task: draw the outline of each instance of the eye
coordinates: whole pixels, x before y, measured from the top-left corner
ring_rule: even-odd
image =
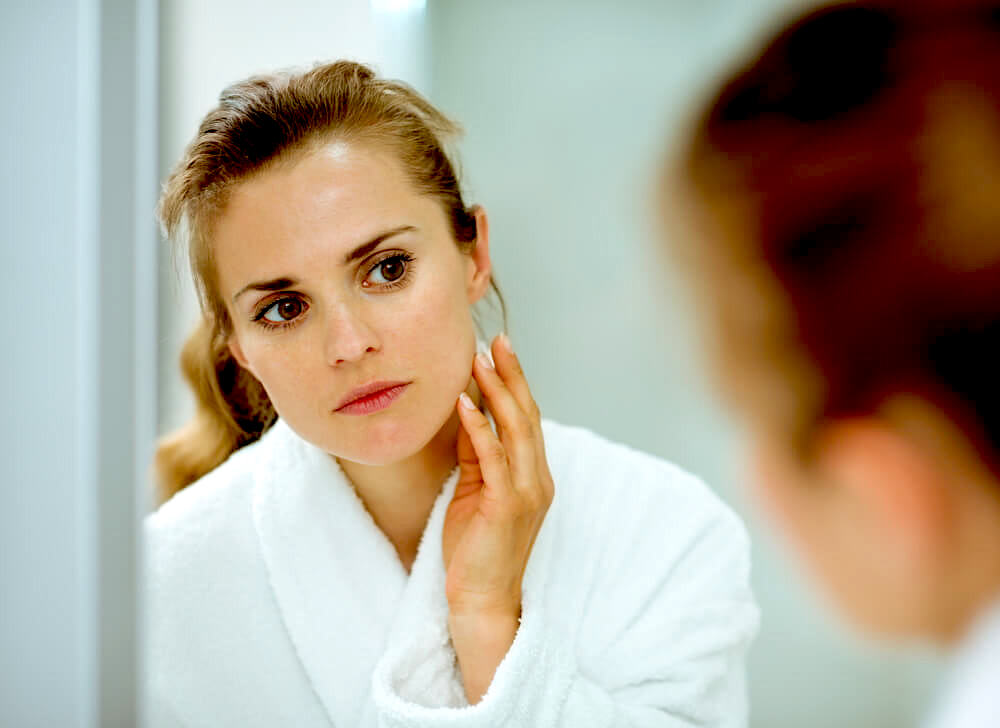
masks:
[[[374,265],[362,285],[366,287],[377,286],[390,286],[395,283],[399,283],[406,275],[408,266],[413,259],[407,254],[399,253],[386,258]]]
[[[277,301],[262,312],[258,318],[271,323],[280,324],[290,321],[300,315],[303,309],[303,303],[299,299],[291,298],[286,298]]]

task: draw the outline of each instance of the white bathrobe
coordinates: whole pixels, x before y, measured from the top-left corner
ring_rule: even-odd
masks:
[[[535,543],[522,582],[522,618],[515,638],[481,701],[469,707],[448,630],[441,531],[458,472],[448,478],[431,512],[410,575],[334,459],[279,420],[259,441],[238,451],[224,463],[147,518],[147,658],[148,712],[151,726],[435,728],[742,727],[747,721],[743,657],[757,629],[758,613],[749,586],[748,537],[739,519],[696,478],[673,465],[581,429],[543,420],[547,456],[556,492]]]
[[[991,604],[975,619],[953,655],[943,691],[937,702],[929,720],[925,723],[926,728],[996,728],[1000,723],[1000,598]]]

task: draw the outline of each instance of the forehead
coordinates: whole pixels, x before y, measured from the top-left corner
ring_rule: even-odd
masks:
[[[217,230],[249,223],[256,229],[264,228],[270,232],[301,228],[317,223],[333,223],[341,229],[361,224],[372,216],[418,205],[421,199],[403,172],[400,162],[391,154],[375,148],[339,141],[294,154],[237,185],[221,214]]]
[[[353,143],[337,141],[301,152],[266,169],[236,186],[216,222],[212,244],[223,294],[246,279],[267,275],[305,274],[312,265],[320,263],[328,268],[330,255],[342,258],[346,253],[388,229],[410,225],[429,232],[441,232],[444,222],[443,212],[435,199],[418,193],[406,175],[400,162],[389,152]]]

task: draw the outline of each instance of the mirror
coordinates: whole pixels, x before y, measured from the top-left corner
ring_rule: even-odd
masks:
[[[878,651],[847,634],[822,607],[746,500],[744,468],[736,431],[708,391],[684,286],[658,249],[650,205],[654,181],[665,152],[697,102],[747,45],[799,4],[788,1],[691,3],[630,0],[622,3],[535,2],[313,2],[298,0],[281,6],[163,0],[161,18],[162,77],[160,159],[164,177],[178,158],[223,86],[252,73],[347,57],[372,63],[383,75],[408,82],[466,130],[458,149],[466,201],[483,205],[489,216],[490,258],[507,303],[511,334],[543,416],[579,426],[677,464],[700,477],[747,522],[752,542],[752,586],[764,618],[746,665],[752,724],[772,728],[911,725],[923,711],[936,666],[927,656]],[[161,435],[175,430],[190,419],[193,404],[176,366],[182,342],[197,319],[193,291],[183,272],[177,285],[166,250],[161,255],[159,424]],[[272,614],[262,619],[260,630],[289,631],[293,641],[274,652],[273,672],[289,676],[323,661],[296,639],[314,606],[307,600],[283,614],[294,623],[285,625]],[[228,594],[234,613],[275,597],[263,588],[256,594]],[[203,573],[192,587],[192,600],[212,599],[212,582]],[[387,543],[361,541],[356,548],[386,552]],[[244,548],[243,535],[212,548]],[[317,549],[329,545],[321,531],[309,535]],[[264,544],[282,561],[280,537]],[[366,676],[353,676],[352,687],[364,691]],[[243,504],[255,513],[266,506],[256,501]],[[297,587],[276,587],[279,600]],[[327,708],[337,697],[319,696]],[[192,642],[210,637],[191,633]],[[357,508],[349,499],[336,505]]]

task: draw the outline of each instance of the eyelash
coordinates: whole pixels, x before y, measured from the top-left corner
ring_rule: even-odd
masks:
[[[412,273],[414,258],[409,253],[395,252],[387,255],[374,263],[369,269],[365,279],[377,268],[384,263],[397,260],[403,262],[404,266],[403,274],[397,279],[380,285],[381,290],[391,290],[407,284]]]
[[[404,263],[404,273],[397,279],[378,286],[379,290],[386,291],[398,288],[408,283],[412,274],[414,257],[407,253],[396,252],[389,254],[372,264],[367,273],[365,280],[381,265],[388,262],[398,260]],[[276,306],[286,301],[296,300],[296,297],[287,296],[270,301],[259,309],[254,315],[252,320],[267,330],[289,329],[302,320],[302,314],[288,322],[279,324],[267,320],[263,317]]]

